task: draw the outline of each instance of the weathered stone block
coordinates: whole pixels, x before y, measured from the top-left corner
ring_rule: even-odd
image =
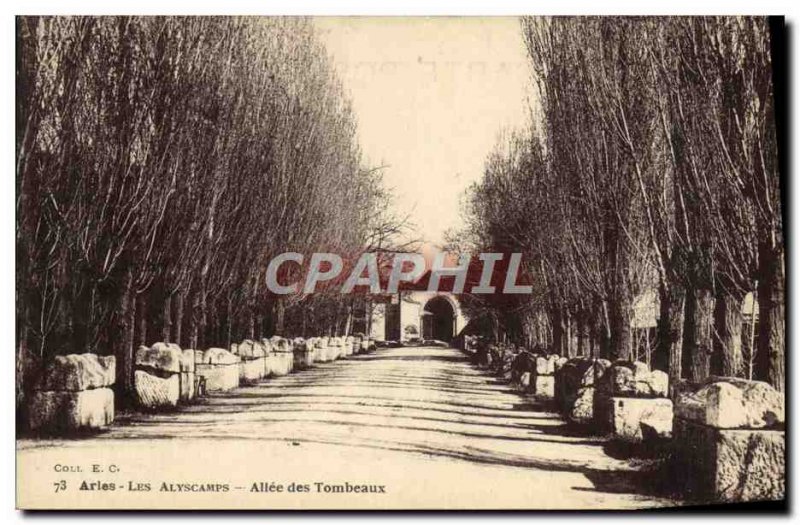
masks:
[[[217,391],[227,391],[238,387],[240,374],[239,365],[240,361],[239,357],[224,349],[218,348],[210,348],[199,354],[200,360],[196,360],[195,369],[195,374],[204,378],[206,390],[210,392]],[[198,357],[197,351],[194,356]]]
[[[363,334],[354,334],[353,345],[353,352],[354,354],[358,354],[362,352],[362,343],[364,339],[364,338]]]
[[[239,367],[240,384],[253,384],[258,382],[269,373],[267,358],[269,351],[267,345],[270,343],[259,341],[245,340],[240,343],[231,345],[231,352],[240,358]]]
[[[202,357],[200,362],[196,361],[196,365],[200,364],[227,365],[237,364],[241,361],[239,357],[224,349],[220,348],[209,348],[202,353]]]
[[[676,405],[676,413],[679,417],[717,428],[762,428],[782,425],[785,421],[784,396],[766,383],[757,381],[750,381],[732,378],[711,378],[712,383],[702,385],[695,391],[688,389],[677,396]]]
[[[550,356],[544,357],[541,356],[536,358],[536,375],[550,375],[554,374],[554,367],[555,359],[550,359]]]
[[[520,377],[519,383],[521,387],[525,390],[527,390],[531,388],[531,379],[532,375],[530,371],[526,372],[523,372]]]
[[[180,378],[180,373],[169,374],[168,377],[161,377],[154,375],[142,370],[136,370],[134,374],[134,381],[137,403],[139,406],[150,409],[176,406],[180,398],[181,387]]]
[[[174,373],[180,372],[183,358],[183,352],[176,344],[156,343],[150,348],[143,346],[138,349],[135,356],[135,364],[137,369],[148,369]]]
[[[252,360],[262,358],[264,357],[267,351],[263,343],[250,340],[245,340],[240,343],[231,345],[231,353],[239,356],[243,360]]]
[[[275,350],[270,356],[269,361],[269,366],[270,374],[274,376],[281,376],[288,375],[293,370],[294,358],[294,350],[286,351],[279,351]]]
[[[293,349],[294,361],[294,369],[304,369],[313,366],[314,360],[314,354],[313,347],[309,347],[309,344],[300,338],[301,341],[295,340]]]
[[[673,413],[673,405],[671,400],[663,398],[610,397],[606,400],[608,406],[604,413],[608,419],[602,423],[603,428],[612,433],[615,438],[623,441],[634,442],[641,442],[643,438],[641,426],[643,422],[660,431],[661,437],[667,437],[671,432]]]
[[[634,394],[640,397],[668,397],[668,388],[669,382],[667,373],[659,370],[655,370],[648,373],[641,379],[637,377],[634,386]]]
[[[101,429],[111,424],[114,419],[114,392],[109,388],[97,388],[83,391],[35,391],[31,398],[29,409],[29,425],[32,430],[60,433],[91,429]]]
[[[331,360],[335,360],[340,358],[344,356],[344,352],[343,345],[341,338],[337,337],[332,337],[334,338],[330,338],[328,347],[330,352],[330,356]]]
[[[114,384],[116,371],[115,356],[99,356],[89,353],[56,356],[45,368],[37,385],[37,390],[48,391],[81,391],[106,387]]]
[[[537,398],[550,400],[554,398],[555,390],[555,379],[553,375],[540,375],[536,374],[533,379],[534,383],[533,392]]]
[[[612,366],[606,373],[605,377],[607,378],[608,392],[612,395],[622,396],[635,393],[635,389],[634,370],[626,366]]]
[[[596,367],[605,367],[603,374],[604,380],[598,384],[600,390],[611,395],[626,397],[668,397],[668,377],[666,373],[661,371],[650,371],[645,363],[637,362],[627,362],[619,361],[607,367],[605,362],[598,363]]]
[[[322,362],[328,362],[334,360],[331,358],[332,352],[329,353],[328,338],[317,338],[315,342],[315,361]]]
[[[593,408],[595,388],[592,386],[580,388],[576,394],[572,402],[568,404],[565,414],[568,420],[574,423],[581,424],[588,424],[593,422],[594,412]]]
[[[576,358],[566,362],[559,366],[554,375],[555,386],[554,387],[554,397],[558,407],[563,413],[567,414],[572,410],[572,406],[576,399],[580,389],[588,386],[592,386],[594,382],[593,360],[584,358]]]
[[[243,359],[239,364],[239,374],[240,384],[253,384],[258,382],[266,375],[266,358],[264,357],[257,358]]]
[[[204,379],[206,391],[210,392],[219,391],[226,391],[238,388],[239,384],[239,368],[238,364],[217,365],[211,364],[196,364],[196,374]]]
[[[781,500],[785,498],[785,432],[780,430],[746,429],[718,429],[676,417],[674,425],[673,477],[683,483],[686,495],[690,498],[707,502],[735,502]]]

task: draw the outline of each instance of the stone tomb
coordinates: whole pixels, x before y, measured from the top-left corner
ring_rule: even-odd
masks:
[[[535,387],[535,381],[532,381],[535,375],[536,359],[539,356],[526,350],[523,350],[515,355],[511,363],[509,376],[508,379],[511,385],[523,392],[532,392]]]
[[[354,351],[354,344],[355,338],[352,336],[346,336],[344,342],[344,352],[345,356],[349,356],[353,355]]]
[[[647,438],[670,438],[672,430],[673,403],[668,397],[668,377],[665,372],[658,370],[651,371],[644,363],[619,361],[612,364],[597,383],[594,402],[594,418],[601,430],[609,432],[618,440],[630,442],[641,442]]]
[[[330,357],[332,361],[339,359],[344,356],[344,351],[342,339],[339,337],[332,337],[329,339],[329,343],[328,347],[330,352]]]
[[[548,355],[536,357],[535,364],[535,368],[530,379],[531,386],[529,388],[537,399],[552,400],[555,396],[555,378],[554,376],[557,362],[562,365],[567,359],[553,354]]]
[[[181,373],[186,367],[182,365],[184,357],[183,351],[175,344],[159,342],[150,347],[143,346],[138,349],[135,355],[135,361],[134,384],[137,404],[141,407],[147,409],[154,409],[177,406],[181,396]]]
[[[294,361],[294,353],[291,342],[284,338],[278,336],[274,336],[267,341],[271,344],[271,353],[269,365],[270,374],[274,376],[282,376],[287,375],[292,372]]]
[[[357,333],[353,335],[353,354],[359,354],[363,352],[366,352],[366,348],[361,346],[364,340],[363,334]]]
[[[114,384],[116,371],[114,356],[98,356],[94,354],[86,353],[57,356],[45,368],[41,377],[36,385],[29,404],[29,423],[31,430],[50,433],[68,433],[76,431],[92,429],[102,429],[114,421],[114,393],[110,387]]]
[[[593,423],[594,419],[594,402],[595,386],[611,364],[609,360],[582,357],[570,359],[555,370],[555,400],[558,408],[570,422],[583,425]]]
[[[713,377],[699,385],[681,385],[683,391],[676,396],[674,426],[673,475],[684,482],[685,495],[693,499],[706,502],[734,502],[780,500],[785,498],[785,425],[784,396],[766,383],[735,378]]]
[[[293,369],[300,370],[312,367],[314,363],[314,358],[313,343],[311,339],[307,340],[300,338],[296,338],[292,341],[294,361]]]
[[[239,386],[240,372],[240,358],[227,350],[220,348],[210,348],[204,351],[195,351],[195,373],[204,379],[205,383],[205,390],[208,392],[233,390]]]
[[[314,357],[315,361],[323,363],[332,361],[333,360],[330,356],[332,352],[329,352],[329,337],[321,337],[315,339],[314,348],[315,352]]]
[[[231,353],[239,357],[239,381],[240,385],[246,384],[249,385],[255,384],[268,375],[267,350],[262,342],[257,342],[247,339],[240,343],[231,345]]]

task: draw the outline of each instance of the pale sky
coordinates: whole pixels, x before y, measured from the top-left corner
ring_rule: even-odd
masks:
[[[529,105],[530,75],[518,19],[501,17],[485,18],[316,18],[315,22],[353,105],[358,123],[360,141],[366,161],[372,166],[386,164],[385,181],[395,192],[398,211],[410,214],[420,236],[434,244],[442,243],[445,229],[461,226],[460,199],[467,186],[481,176],[485,159],[502,131],[524,125]]]

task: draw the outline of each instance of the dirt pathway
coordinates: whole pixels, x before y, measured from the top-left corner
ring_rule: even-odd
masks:
[[[426,347],[378,350],[375,354],[357,356],[205,399],[202,403],[171,414],[133,415],[121,418],[110,431],[89,439],[66,441],[25,440],[18,442],[19,460],[35,463],[44,473],[67,456],[95,457],[100,464],[121,463],[124,467],[114,480],[140,482],[149,475],[146,482],[160,490],[164,478],[223,480],[230,490],[209,500],[194,494],[179,495],[199,507],[232,506],[239,508],[410,508],[632,508],[669,505],[675,502],[642,494],[648,474],[641,466],[606,455],[604,439],[572,433],[557,414],[518,395],[506,385],[467,364],[466,358],[455,349]],[[327,494],[323,486],[347,482],[384,486],[387,495]],[[283,484],[285,490],[271,494],[253,490],[256,482]],[[130,506],[146,505],[148,500],[125,490]],[[311,487],[305,494],[287,492],[291,482]],[[76,482],[88,473],[72,474]],[[123,497],[119,489],[111,497]]]

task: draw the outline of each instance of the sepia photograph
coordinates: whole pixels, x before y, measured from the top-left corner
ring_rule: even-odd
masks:
[[[787,26],[783,16],[193,16],[15,15],[15,193],[14,368],[16,507],[23,510],[615,510],[787,510],[786,323],[788,71]]]

